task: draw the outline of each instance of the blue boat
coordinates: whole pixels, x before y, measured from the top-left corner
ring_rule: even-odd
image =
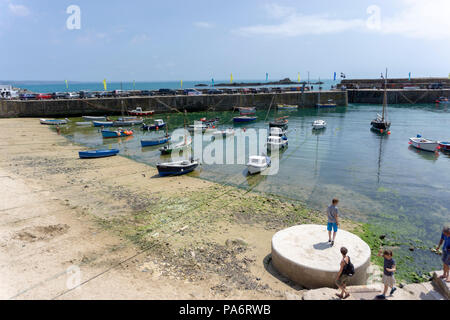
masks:
[[[84,151],[80,151],[79,153],[79,157],[83,159],[90,158],[100,158],[114,156],[118,154],[120,150],[116,149],[107,149],[105,150],[100,150]]]
[[[143,147],[154,146],[163,144],[168,143],[171,139],[170,135],[169,137],[163,137],[159,139],[151,140],[141,140],[141,146]]]
[[[144,123],[142,127],[143,130],[151,131],[154,130],[158,130],[163,128],[166,127],[166,123],[161,119],[156,119],[153,125],[148,125]]]
[[[234,116],[233,121],[237,123],[247,122],[251,122],[256,120],[257,118],[258,117],[242,116],[238,116],[240,117],[235,117]]]
[[[112,127],[114,123],[115,122],[109,121],[93,121],[94,128],[95,127]]]
[[[102,134],[103,138],[113,138],[124,137],[133,135],[133,131],[119,130],[116,131],[102,130]]]

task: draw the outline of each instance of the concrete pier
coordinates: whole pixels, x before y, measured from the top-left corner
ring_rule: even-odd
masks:
[[[187,110],[188,112],[199,111],[230,111],[237,107],[255,107],[261,110],[267,110],[271,104],[274,109],[277,103],[297,105],[304,107],[314,107],[318,100],[318,92],[307,92],[293,91],[295,92],[275,93],[243,94],[233,94],[186,96],[182,95],[172,96],[161,96],[114,98],[71,99],[51,100],[32,100],[28,101],[14,100],[0,100],[0,117],[72,117],[86,115],[120,114],[124,110],[131,110],[141,106],[144,110],[153,110],[157,113],[163,113]],[[321,102],[325,102],[329,99],[333,99],[338,106],[347,106],[348,102],[346,91],[321,91]]]
[[[279,272],[293,281],[308,289],[327,287],[336,287],[335,282],[342,258],[340,248],[343,246],[348,249],[348,255],[355,268],[355,273],[347,285],[361,285],[366,284],[367,278],[367,269],[370,264],[371,251],[368,245],[357,236],[349,232],[342,230],[338,231],[335,243],[333,247],[327,242],[328,236],[325,225],[299,225],[277,232],[272,239],[272,261],[274,266]]]
[[[429,89],[417,89],[413,90],[397,89],[388,89],[387,92],[388,104],[427,104],[434,103],[440,97],[450,97],[450,89],[433,90]],[[348,89],[348,102],[351,103],[379,104],[383,103],[384,90],[380,89]]]

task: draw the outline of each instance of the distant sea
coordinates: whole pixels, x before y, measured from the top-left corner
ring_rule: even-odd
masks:
[[[26,89],[32,92],[40,93],[63,92],[75,92],[83,90],[90,91],[104,91],[103,82],[68,82],[68,90],[64,81],[0,81],[0,84],[10,84],[16,88]],[[118,90],[154,90],[163,88],[174,89],[180,89],[181,85],[180,81],[164,81],[160,82],[107,82],[107,91]],[[208,87],[197,87],[200,88],[208,88],[212,87],[211,79],[208,81],[183,81],[183,89],[190,88],[196,88],[195,85],[200,84],[204,84]],[[340,81],[326,80],[320,80],[325,83],[321,86],[325,90],[330,89],[332,85],[336,85]],[[246,83],[256,83],[254,82],[264,83],[266,80],[236,80],[235,83],[245,82]],[[215,80],[215,84],[224,83],[228,83],[230,80]],[[270,85],[274,86],[284,87],[288,86],[297,86],[295,85]],[[310,82],[313,83],[318,82],[318,80],[311,79]],[[269,81],[278,81],[276,80],[270,79]]]

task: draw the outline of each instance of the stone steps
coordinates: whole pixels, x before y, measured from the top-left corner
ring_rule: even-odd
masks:
[[[436,271],[434,272],[433,273],[433,279],[432,281],[435,286],[444,297],[448,300],[450,299],[450,283],[446,282],[446,281],[439,278],[442,274],[444,272],[440,271]]]

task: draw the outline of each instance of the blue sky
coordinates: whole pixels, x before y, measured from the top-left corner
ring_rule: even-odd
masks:
[[[309,70],[312,78],[331,78],[334,71],[347,73],[347,77],[378,77],[385,67],[389,68],[391,77],[407,77],[409,71],[415,76],[438,76],[447,77],[450,71],[450,0],[333,1],[255,0],[228,1],[204,0],[177,1],[105,0],[41,0],[37,1],[19,0],[0,0],[0,39],[2,46],[0,53],[0,80],[49,80],[96,81],[105,78],[111,81],[146,81],[228,79],[232,71],[235,81],[250,79],[264,79],[267,71],[271,79],[296,78],[299,71],[303,80]],[[69,5],[78,5],[81,11],[81,29],[71,31],[65,26],[69,15],[65,11]]]

